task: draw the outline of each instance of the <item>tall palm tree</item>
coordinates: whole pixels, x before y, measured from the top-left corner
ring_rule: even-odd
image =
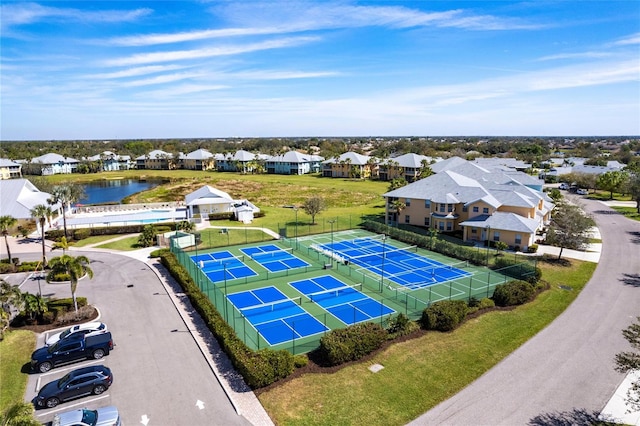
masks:
[[[50,207],[41,204],[34,207],[30,212],[32,217],[38,220],[40,227],[42,246],[42,267],[44,268],[47,264],[45,253],[45,238],[44,227],[47,221],[52,216],[52,211]]]
[[[51,194],[51,198],[46,201],[51,205],[58,203],[60,203],[62,208],[64,234],[66,238],[67,235],[66,210],[70,202],[71,196],[71,187],[68,185],[59,185],[55,186]]]
[[[90,261],[87,257],[82,255],[75,257],[64,254],[60,257],[52,258],[50,262],[51,271],[50,275],[54,275],[58,273],[66,273],[69,277],[72,296],[76,313],[78,309],[77,305],[76,292],[79,279],[86,275],[91,279],[94,274],[92,270],[89,266]]]
[[[396,226],[399,226],[400,218],[400,212],[406,208],[406,204],[402,201],[398,199],[397,199],[392,202],[390,206],[393,211],[395,211],[396,215]]]
[[[9,229],[17,223],[17,219],[8,215],[0,216],[0,231],[4,237],[5,243],[7,250],[9,263],[12,263],[12,258],[10,248],[8,242],[8,238]]]

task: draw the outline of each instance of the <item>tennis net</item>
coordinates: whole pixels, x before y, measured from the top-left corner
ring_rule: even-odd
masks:
[[[385,235],[374,235],[376,236],[371,236],[356,238],[352,240],[351,241],[355,244],[366,244],[370,242],[374,242],[381,241],[387,238]]]
[[[251,255],[251,259],[258,261],[259,260],[273,258],[286,258],[291,256],[293,252],[293,248],[283,248],[285,249],[273,250],[275,251],[262,252],[256,253]]]
[[[201,260],[198,263],[200,269],[208,269],[208,267],[221,265],[232,264],[236,265],[239,263],[244,263],[244,256],[232,256],[221,259]]]
[[[243,315],[247,316],[247,317],[267,312],[272,312],[276,310],[283,310],[288,309],[294,306],[301,305],[301,297],[296,297],[294,298],[290,298],[248,306],[240,309]]]
[[[365,264],[384,259],[390,259],[396,257],[404,257],[413,256],[417,251],[417,246],[407,246],[409,247],[396,248],[379,252],[366,254],[355,256],[345,256],[345,260],[349,262],[358,264],[365,263]]]
[[[305,295],[313,302],[317,302],[328,299],[336,298],[344,294],[361,293],[362,288],[362,284],[359,283],[352,286],[346,286],[330,289],[323,290]]]

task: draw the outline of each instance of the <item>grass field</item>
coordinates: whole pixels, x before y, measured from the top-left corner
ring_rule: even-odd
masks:
[[[0,343],[0,412],[2,412],[7,408],[14,403],[22,400],[26,390],[28,375],[21,372],[23,365],[30,361],[31,354],[35,348],[36,340],[35,334],[30,331],[13,331],[6,333],[4,338]]]
[[[626,217],[633,220],[640,221],[640,213],[638,213],[636,208],[632,207],[622,207],[614,206],[613,209],[622,214]]]
[[[542,263],[543,278],[550,282],[551,289],[543,293],[533,302],[510,311],[495,311],[469,321],[452,333],[430,332],[419,338],[396,344],[364,363],[349,366],[331,374],[309,374],[292,380],[260,394],[258,398],[278,425],[322,425],[331,424],[370,425],[399,425],[404,424],[456,393],[481,375],[555,319],[577,296],[593,273],[596,264],[573,261],[571,267]],[[376,374],[370,373],[368,366],[377,362],[386,368]],[[573,289],[569,291],[557,287],[560,283]]]

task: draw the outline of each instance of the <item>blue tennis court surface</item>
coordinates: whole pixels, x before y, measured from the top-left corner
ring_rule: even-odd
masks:
[[[292,254],[290,248],[289,250],[285,250],[275,245],[263,245],[261,246],[245,248],[241,249],[242,252],[257,262],[271,272],[276,272],[309,266],[309,264]]]
[[[274,286],[230,294],[227,297],[232,303],[248,320],[271,346],[281,343],[327,331],[327,327],[308,313],[294,301],[290,299]]]
[[[328,275],[309,279],[291,282],[290,285],[326,310],[346,324],[349,325],[381,317],[395,312],[394,310],[362,293],[356,289],[331,276]]]
[[[193,261],[205,274],[213,283],[228,280],[232,280],[257,275],[257,273],[244,264],[242,260],[237,258],[227,251],[202,254],[191,256]]]
[[[455,265],[448,265],[413,252],[413,248],[398,248],[385,243],[380,240],[371,238],[357,238],[353,240],[335,242],[334,244],[324,244],[320,246],[322,249],[335,252],[352,264],[360,266],[385,278],[408,288],[413,289],[421,288],[436,284],[471,276],[471,273],[461,269]],[[461,262],[458,266],[466,265],[466,262]]]
[[[349,262],[364,268],[398,284],[411,289],[423,288],[432,285],[470,276],[472,274],[453,265],[447,265],[420,255],[414,252],[409,248],[398,248],[385,243],[381,240],[370,238],[361,238],[350,240],[321,245],[322,249],[335,252]],[[467,265],[465,261],[457,266]]]

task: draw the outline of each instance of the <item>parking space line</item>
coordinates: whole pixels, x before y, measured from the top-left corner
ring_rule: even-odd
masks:
[[[45,412],[37,413],[36,414],[37,417],[40,417],[54,413],[64,410],[67,411],[74,407],[79,406],[85,406],[90,403],[106,398],[110,396],[107,392],[101,395],[94,398],[88,399],[81,399],[81,401],[74,404],[65,404],[61,403],[62,406],[59,408],[52,409]]]

